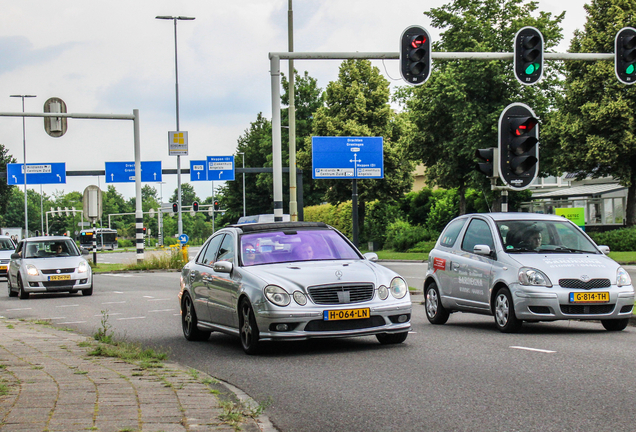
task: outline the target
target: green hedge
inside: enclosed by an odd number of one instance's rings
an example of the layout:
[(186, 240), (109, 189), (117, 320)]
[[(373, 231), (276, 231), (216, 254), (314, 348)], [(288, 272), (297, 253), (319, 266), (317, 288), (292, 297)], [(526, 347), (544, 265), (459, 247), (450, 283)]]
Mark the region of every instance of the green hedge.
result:
[(605, 245), (609, 246), (611, 251), (617, 252), (632, 251), (636, 251), (636, 227), (634, 228), (622, 228), (604, 232), (589, 232), (588, 235), (599, 245)]

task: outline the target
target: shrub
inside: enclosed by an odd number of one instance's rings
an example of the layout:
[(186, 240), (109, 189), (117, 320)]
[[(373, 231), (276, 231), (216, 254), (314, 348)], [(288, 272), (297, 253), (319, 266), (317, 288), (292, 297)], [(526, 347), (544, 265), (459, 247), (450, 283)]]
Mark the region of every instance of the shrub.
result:
[(631, 228), (621, 228), (604, 232), (589, 232), (588, 235), (599, 245), (605, 245), (609, 246), (611, 251), (619, 252), (620, 251), (636, 251), (636, 227)]
[(121, 248), (133, 247), (134, 246), (133, 241), (128, 239), (124, 239), (118, 238), (118, 247)]
[(377, 243), (378, 247), (382, 248), (386, 241), (386, 234), (388, 225), (396, 220), (404, 218), (403, 212), (396, 203), (387, 203), (376, 200), (366, 205), (364, 224), (364, 241), (368, 242), (372, 241)]
[(459, 204), (456, 190), (450, 190), (446, 191), (442, 190), (438, 190), (434, 193), (436, 199), (431, 207), (426, 226), (431, 231), (441, 232), (448, 223), (459, 214)]
[(425, 228), (420, 226), (412, 226), (407, 222), (403, 220), (398, 220), (388, 225), (386, 235), (386, 247), (397, 251), (404, 252), (421, 242), (432, 240), (431, 232)]

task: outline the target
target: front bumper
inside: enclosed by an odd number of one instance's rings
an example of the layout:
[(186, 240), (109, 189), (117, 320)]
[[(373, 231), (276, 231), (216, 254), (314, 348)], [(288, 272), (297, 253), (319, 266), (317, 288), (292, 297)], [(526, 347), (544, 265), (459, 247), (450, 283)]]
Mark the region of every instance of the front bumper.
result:
[(92, 285), (92, 276), (91, 272), (81, 273), (76, 272), (70, 275), (70, 279), (66, 280), (49, 280), (49, 276), (41, 274), (37, 276), (27, 276), (23, 286), (24, 291), (28, 293), (61, 292), (75, 291), (79, 290), (90, 289)]
[(618, 287), (614, 285), (606, 289), (599, 289), (594, 291), (609, 292), (610, 302), (571, 303), (569, 297), (571, 292), (595, 292), (591, 291), (561, 288), (556, 286), (551, 288), (532, 288), (518, 286), (512, 290), (515, 308), (515, 315), (520, 319), (528, 321), (557, 320), (577, 319), (582, 320), (593, 320), (627, 318), (632, 317), (635, 297), (634, 291), (628, 287)]
[[(387, 305), (376, 305), (353, 304), (323, 307), (317, 305), (309, 307), (279, 308), (275, 310), (255, 308), (255, 316), (259, 330), (259, 339), (264, 341), (283, 340), (302, 340), (314, 338), (324, 338), (347, 337), (371, 335), (386, 333), (399, 333), (411, 330), (411, 323), (412, 303), (407, 296), (407, 301), (399, 302), (393, 302)], [(323, 312), (327, 310), (353, 309), (370, 307), (370, 318), (345, 320), (327, 321), (323, 320)]]

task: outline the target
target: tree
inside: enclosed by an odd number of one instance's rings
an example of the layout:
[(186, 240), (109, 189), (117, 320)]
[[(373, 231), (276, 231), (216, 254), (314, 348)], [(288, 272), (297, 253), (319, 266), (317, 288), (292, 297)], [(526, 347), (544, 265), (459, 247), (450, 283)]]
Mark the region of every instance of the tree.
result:
[[(122, 194), (118, 192), (113, 185), (108, 185), (107, 190), (102, 195), (102, 214), (108, 221), (108, 215), (113, 214), (132, 213), (134, 208), (128, 206)], [(110, 218), (112, 222), (111, 227), (118, 230), (120, 234), (134, 238), (135, 236), (135, 232), (129, 233), (127, 227), (132, 223), (134, 223), (135, 217), (132, 215), (127, 215), (123, 216), (118, 216)]]
[[(235, 158), (237, 165), (242, 164), (244, 152), (246, 167), (273, 167), (271, 122), (259, 113), (256, 119), (238, 140), (237, 152)], [(323, 103), (323, 92), (317, 85), (317, 81), (305, 72), (303, 76), (295, 75), (296, 152), (302, 152), (305, 146), (305, 140), (311, 133), (314, 113)], [(246, 174), (246, 214), (273, 213), (273, 177), (271, 173)], [(227, 183), (220, 191), (219, 198), (226, 212), (220, 219), (221, 225), (236, 222), (239, 217), (243, 215), (243, 203), (242, 176), (237, 176), (236, 181)], [(322, 191), (316, 191), (311, 180), (311, 171), (306, 169), (303, 173), (303, 199), (306, 206), (322, 201)], [(283, 128), (281, 136), (282, 148), (281, 148), (283, 166), (289, 166), (289, 128)], [(282, 84), (284, 92), (281, 96), (282, 105), (289, 105), (289, 83), (283, 74)], [(283, 200), (288, 206), (289, 198), (289, 175), (283, 175)], [(289, 125), (288, 109), (283, 109), (281, 115), (282, 125)]]
[[(611, 176), (628, 189), (626, 212), (627, 226), (636, 226), (636, 123), (634, 113), (636, 109), (636, 87), (622, 84), (616, 79), (613, 62), (605, 61), (566, 63), (565, 96), (551, 116), (542, 133), (542, 143), (556, 154), (556, 163), (561, 170), (576, 173), (578, 178)], [(585, 32), (577, 31), (571, 42), (570, 52), (586, 52), (609, 53), (614, 52), (614, 41), (617, 33), (622, 27), (631, 26), (636, 22), (636, 3), (629, 0), (595, 0), (584, 6), (587, 13)]]
[[(191, 206), (194, 201), (199, 201), (193, 186), (188, 183), (181, 183), (181, 206)], [(178, 189), (176, 189), (170, 199), (170, 202), (173, 203), (178, 202)], [(155, 195), (156, 197), (156, 190)]]
[[(6, 213), (9, 200), (12, 194), (12, 189), (16, 189), (14, 186), (8, 185), (8, 181), (0, 181), (0, 222), (2, 222), (0, 226), (7, 226), (7, 222), (3, 222), (4, 218), (3, 215)], [(16, 163), (16, 160), (8, 152), (4, 145), (0, 144), (0, 171), (7, 172), (7, 163)]]
[[(381, 75), (379, 69), (372, 66), (369, 60), (346, 60), (341, 64), (337, 81), (329, 83), (326, 90), (325, 106), (318, 109), (314, 116), (312, 135), (319, 136), (384, 136), (384, 179), (358, 180), (358, 192), (362, 206), (361, 217), (364, 213), (364, 203), (377, 199), (384, 200), (396, 200), (411, 188), (413, 164), (409, 159), (403, 139), (409, 126), (403, 117), (395, 114), (389, 104), (390, 93), (388, 81)], [(320, 180), (319, 184), (324, 192), (324, 198), (333, 205), (352, 199), (351, 182), (340, 180)], [(298, 153), (298, 165), (311, 172), (311, 137), (306, 137), (305, 150)]]
[[(498, 141), (497, 133), (498, 119), (505, 106), (513, 102), (522, 101), (532, 107), (541, 118), (553, 103), (559, 88), (558, 63), (545, 68), (543, 81), (533, 86), (522, 86), (514, 77), (512, 61), (436, 60), (431, 76), (427, 83), (414, 89), (402, 90), (399, 96), (405, 103), (414, 126), (409, 152), (426, 166), (425, 177), (429, 185), (458, 190), (460, 215), (466, 212), (465, 192), (472, 184), (478, 189), (485, 189), (489, 181), (481, 174), (476, 173), (474, 153), (477, 148), (495, 147)], [(534, 26), (543, 33), (546, 49), (557, 45), (562, 38), (560, 25), (565, 13), (554, 17), (550, 13), (540, 12), (537, 17), (531, 16), (538, 8), (536, 2), (524, 3), (526, 0), (453, 0), (448, 4), (424, 13), (432, 19), (432, 26), (443, 30), (440, 41), (434, 43), (434, 51), (461, 52), (512, 52), (512, 42), (517, 31), (524, 26)]]

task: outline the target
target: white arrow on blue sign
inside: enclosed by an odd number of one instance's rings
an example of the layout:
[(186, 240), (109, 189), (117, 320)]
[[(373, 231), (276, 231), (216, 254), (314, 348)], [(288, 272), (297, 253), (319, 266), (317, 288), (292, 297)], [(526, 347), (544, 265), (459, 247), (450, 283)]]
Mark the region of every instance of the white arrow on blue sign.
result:
[(189, 239), (188, 235), (184, 233), (179, 236), (179, 240), (181, 244), (188, 244), (186, 243), (190, 240)]
[[(65, 163), (27, 163), (27, 177), (26, 175), (27, 184), (66, 184), (66, 174)], [(24, 184), (24, 175), (23, 164), (7, 164), (7, 183), (10, 185), (17, 185)]]
[(207, 172), (206, 168), (207, 160), (190, 160), (190, 181), (207, 181)]
[(235, 180), (235, 176), (234, 155), (230, 156), (207, 156), (207, 170), (208, 168), (207, 179), (210, 181), (231, 181)]
[[(105, 162), (105, 175), (106, 183), (118, 183), (135, 182), (135, 162)], [(158, 182), (162, 181), (162, 172), (161, 161), (141, 161), (141, 182)]]

